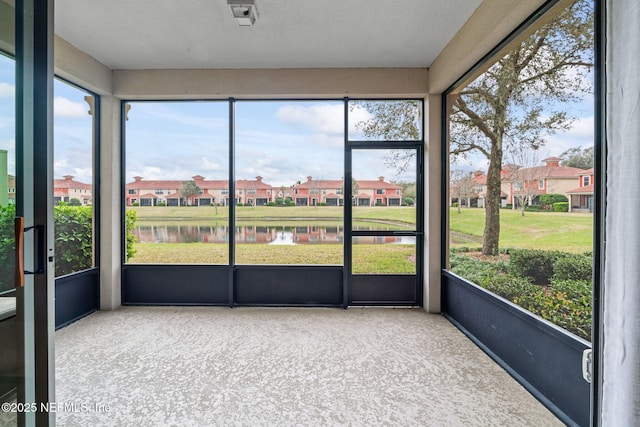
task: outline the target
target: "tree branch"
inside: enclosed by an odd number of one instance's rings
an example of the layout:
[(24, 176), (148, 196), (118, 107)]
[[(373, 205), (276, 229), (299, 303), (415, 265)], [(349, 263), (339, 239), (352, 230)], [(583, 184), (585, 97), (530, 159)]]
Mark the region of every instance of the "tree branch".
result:
[(478, 127), (489, 139), (493, 140), (497, 139), (495, 133), (491, 130), (477, 113), (470, 108), (468, 106), (462, 97), (457, 97), (459, 98), (455, 101), (460, 111), (466, 115), (472, 120), (474, 125)]

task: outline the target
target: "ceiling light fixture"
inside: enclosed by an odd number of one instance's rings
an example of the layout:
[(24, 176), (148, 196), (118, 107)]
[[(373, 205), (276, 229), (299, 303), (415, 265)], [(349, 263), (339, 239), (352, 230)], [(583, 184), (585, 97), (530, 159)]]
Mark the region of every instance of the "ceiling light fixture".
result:
[(226, 0), (232, 12), (234, 18), (239, 26), (250, 26), (254, 25), (255, 21), (257, 20), (258, 16), (255, 0)]

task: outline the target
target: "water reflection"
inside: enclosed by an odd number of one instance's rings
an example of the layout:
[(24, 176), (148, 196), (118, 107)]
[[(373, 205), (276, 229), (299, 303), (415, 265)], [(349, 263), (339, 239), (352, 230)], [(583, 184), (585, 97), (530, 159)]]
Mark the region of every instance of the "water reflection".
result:
[[(240, 243), (250, 243), (280, 245), (311, 244), (343, 244), (343, 226), (306, 225), (286, 226), (281, 225), (265, 226), (246, 225), (235, 227), (235, 242)], [(133, 231), (139, 243), (227, 243), (229, 239), (229, 225), (194, 225), (154, 224), (152, 225), (140, 225)], [(405, 243), (406, 238), (399, 236), (377, 236), (373, 237), (359, 237), (359, 243)], [(372, 226), (364, 226), (354, 227), (354, 230), (371, 231), (389, 230), (398, 229), (377, 224)]]

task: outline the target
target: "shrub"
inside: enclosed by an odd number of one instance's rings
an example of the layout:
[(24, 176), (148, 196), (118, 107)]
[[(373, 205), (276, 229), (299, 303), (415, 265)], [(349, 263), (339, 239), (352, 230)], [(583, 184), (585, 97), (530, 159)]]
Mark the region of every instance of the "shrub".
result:
[(481, 286), (494, 293), (501, 296), (509, 301), (513, 301), (522, 295), (526, 295), (536, 293), (541, 290), (541, 288), (530, 283), (527, 279), (515, 277), (508, 275), (495, 275), (487, 278), (483, 283), (479, 283)]
[(507, 204), (503, 207), (501, 208), (506, 209), (511, 209), (509, 210), (513, 209), (513, 205), (511, 204)]
[(291, 200), (289, 202), (289, 206), (296, 206), (296, 205), (295, 201)]
[(542, 211), (542, 206), (540, 205), (530, 205), (525, 207), (525, 211), (530, 212), (538, 212)]
[[(91, 268), (93, 264), (93, 211), (92, 206), (73, 206), (62, 204), (54, 207), (54, 238), (55, 260), (55, 273), (56, 277)], [(14, 288), (15, 241), (14, 235), (15, 206), (0, 207), (0, 292)], [(126, 211), (126, 243), (127, 259), (131, 258), (135, 253), (133, 245), (136, 240), (133, 230), (135, 228), (136, 216), (136, 211)]]
[(276, 202), (269, 202), (268, 201), (267, 206), (276, 206)]
[(82, 205), (80, 200), (76, 198), (71, 198), (69, 202), (69, 205), (72, 206), (80, 206)]
[(327, 203), (326, 202), (322, 202), (317, 205), (321, 206), (327, 206)]
[(467, 256), (459, 255), (455, 253), (451, 253), (450, 258), (450, 270), (456, 274), (470, 281), (481, 285), (486, 284), (489, 279), (498, 275), (506, 273), (506, 266), (502, 263), (497, 263), (485, 262), (473, 259)]
[(566, 254), (557, 258), (554, 264), (554, 269), (553, 280), (556, 281), (563, 280), (592, 282), (593, 261), (591, 255), (587, 254)]
[(568, 202), (558, 202), (553, 204), (553, 208), (554, 212), (568, 212)]
[(568, 202), (568, 201), (567, 197), (561, 194), (544, 194), (540, 196), (540, 200), (543, 205), (547, 206), (551, 206), (556, 203), (561, 202)]
[[(413, 198), (409, 197), (407, 197), (403, 199), (403, 203), (407, 205), (408, 206), (412, 206), (414, 203), (415, 202)], [(453, 207), (457, 207), (458, 202), (454, 202)]]
[(133, 202), (132, 205), (133, 207), (137, 207), (140, 206), (139, 202)]
[(536, 285), (549, 285), (554, 272), (554, 263), (561, 253), (556, 251), (550, 251), (523, 249), (514, 249), (510, 251), (509, 271), (513, 276), (526, 278)]
[(60, 205), (55, 207), (54, 212), (54, 236), (55, 258), (55, 275), (60, 276), (87, 269), (93, 267), (93, 241), (92, 206), (83, 206)]
[[(157, 202), (156, 206), (158, 206), (162, 207), (166, 206), (166, 203), (161, 201), (159, 202)], [(213, 204), (210, 205), (213, 206)]]
[(0, 292), (6, 291), (14, 288), (15, 245), (14, 230), (15, 206), (11, 205), (6, 207), (0, 206)]
[[(582, 263), (591, 258), (589, 254), (576, 255), (559, 252), (523, 250), (510, 250), (511, 260), (508, 267), (501, 261), (496, 262), (482, 261), (460, 254), (477, 251), (469, 248), (459, 248), (452, 251), (450, 257), (452, 271), (457, 274), (541, 317), (585, 339), (590, 341), (591, 329), (591, 310), (592, 288), (590, 280), (561, 280), (556, 278), (561, 274), (563, 262), (570, 264), (576, 260)], [(523, 268), (520, 264), (526, 264), (532, 260), (536, 262), (546, 262), (547, 265), (558, 266), (559, 271), (553, 278), (548, 286), (538, 286), (531, 283), (527, 277), (517, 277), (513, 274), (516, 267)]]
[(126, 260), (130, 259), (135, 255), (136, 251), (134, 245), (137, 241), (136, 236), (132, 233), (136, 226), (137, 216), (136, 211), (127, 210), (125, 219), (126, 233)]

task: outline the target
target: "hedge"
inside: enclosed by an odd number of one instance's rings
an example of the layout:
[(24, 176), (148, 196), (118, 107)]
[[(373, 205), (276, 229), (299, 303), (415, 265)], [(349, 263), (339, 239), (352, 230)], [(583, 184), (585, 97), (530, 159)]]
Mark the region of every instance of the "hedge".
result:
[(559, 202), (568, 202), (568, 200), (566, 196), (561, 194), (544, 194), (540, 196), (540, 201), (545, 205), (552, 205)]
[(87, 269), (93, 267), (93, 243), (92, 208), (66, 205), (60, 205), (54, 207), (54, 228), (55, 250), (55, 273), (56, 277)]
[(510, 251), (509, 271), (513, 276), (526, 278), (536, 285), (548, 285), (554, 273), (554, 263), (561, 253), (556, 251), (533, 250), (525, 249), (515, 249)]
[[(91, 268), (93, 264), (93, 218), (91, 206), (71, 206), (63, 203), (54, 207), (54, 233), (55, 273), (56, 277)], [(14, 230), (15, 206), (0, 207), (0, 292), (14, 288), (15, 243)], [(135, 252), (133, 245), (136, 239), (132, 231), (135, 227), (136, 217), (135, 211), (127, 211), (126, 221), (127, 229), (127, 259), (133, 256)]]
[[(591, 340), (591, 315), (592, 288), (591, 281), (592, 257), (590, 253), (582, 254), (571, 254), (558, 251), (526, 250), (513, 249), (506, 251), (511, 256), (508, 263), (500, 260), (492, 261), (479, 260), (465, 255), (470, 249), (453, 249), (450, 256), (450, 267), (451, 271), (545, 319), (587, 340)], [(534, 284), (533, 280), (544, 282), (543, 286)]]
[(10, 206), (6, 207), (0, 206), (0, 292), (6, 291), (14, 288), (15, 245), (14, 230), (15, 206)]
[(569, 206), (568, 202), (557, 202), (553, 204), (553, 208), (554, 212), (568, 212), (568, 206)]

